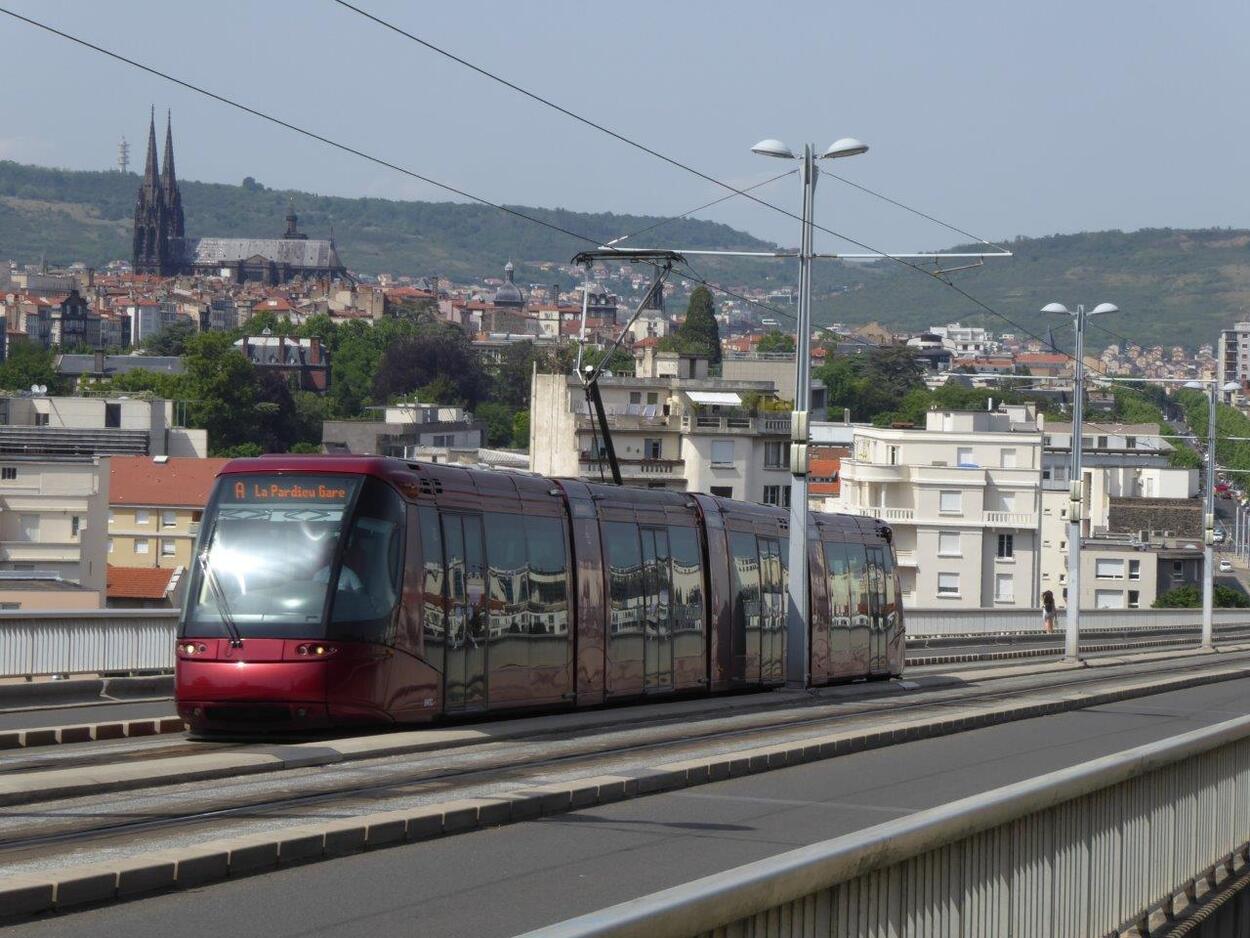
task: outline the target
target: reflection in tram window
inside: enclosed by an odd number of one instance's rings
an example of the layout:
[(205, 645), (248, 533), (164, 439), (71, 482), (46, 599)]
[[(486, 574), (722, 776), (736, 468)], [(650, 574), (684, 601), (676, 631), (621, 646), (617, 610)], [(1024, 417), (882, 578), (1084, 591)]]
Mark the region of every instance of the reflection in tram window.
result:
[(431, 508), (421, 508), (421, 552), (425, 558), (425, 578), (421, 588), (422, 630), (425, 637), (425, 658), (437, 667), (441, 667), (443, 659), (442, 648), (447, 626), (443, 603), (443, 538), (438, 526), (438, 512)]
[(511, 667), (528, 668), (530, 663), (526, 639), (528, 632), (528, 575), (523, 519), (521, 515), (488, 512), (484, 514), (489, 569), (488, 586), (488, 640), (491, 649), (489, 667), (494, 671)]
[(857, 544), (847, 544), (845, 548), (848, 564), (850, 595), (850, 612), (852, 627), (862, 629), (870, 628), (871, 604), (866, 552), (864, 546)]
[(393, 489), (375, 480), (368, 480), (357, 506), (355, 517), (344, 548), (333, 595), (330, 636), (337, 640), (355, 640), (390, 643), (394, 641), (395, 613), (399, 599), (403, 567), (403, 535), (406, 529), (406, 505)]
[(758, 538), (761, 570), (761, 679), (767, 681), (784, 681), (784, 630), (786, 601), (779, 543), (775, 538)]
[(826, 566), (831, 602), (832, 625), (835, 630), (844, 630), (850, 628), (850, 610), (851, 596), (846, 545), (829, 542), (823, 544), (826, 561)]
[(738, 677), (752, 681), (759, 679), (760, 633), (760, 566), (757, 542), (754, 533), (736, 532), (730, 535), (733, 579), (732, 593), (733, 603), (732, 654), (743, 659), (743, 671)]
[(646, 597), (646, 609), (644, 627), (644, 685), (649, 688), (671, 687), (672, 683), (673, 655), (671, 640), (671, 613), (669, 555), (667, 529), (644, 527), (641, 531), (642, 556)]
[(530, 667), (561, 668), (570, 662), (571, 646), (568, 640), (569, 625), (568, 580), (564, 526), (558, 518), (526, 516), (524, 521), (530, 572), (529, 597)]
[(672, 573), (673, 631), (678, 637), (683, 633), (703, 633), (705, 598), (703, 594), (701, 563), (697, 533), (694, 528), (669, 526), (669, 542), (672, 561)]
[(605, 522), (603, 526), (603, 535), (609, 562), (610, 596), (610, 635), (640, 634), (642, 629), (642, 607), (644, 599), (638, 525), (632, 523), (618, 522)]

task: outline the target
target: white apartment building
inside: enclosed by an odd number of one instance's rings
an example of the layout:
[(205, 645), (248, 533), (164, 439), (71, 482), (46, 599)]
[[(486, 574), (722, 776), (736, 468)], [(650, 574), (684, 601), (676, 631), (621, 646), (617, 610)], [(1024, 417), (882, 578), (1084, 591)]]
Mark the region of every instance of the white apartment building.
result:
[[(1167, 462), (1173, 446), (1161, 437), (1158, 424), (1133, 425), (1085, 423), (1082, 432), (1082, 608), (1147, 608), (1160, 593), (1189, 580), (1192, 556), (1168, 545), (1180, 538), (1181, 531), (1168, 529), (1177, 508), (1198, 494), (1198, 470), (1172, 467)], [(1051, 590), (1060, 609), (1067, 605), (1068, 521), (1072, 424), (1056, 423), (1045, 426), (1042, 478), (1041, 557), (1041, 590)], [(1147, 527), (1116, 531), (1123, 523), (1113, 524), (1113, 505), (1123, 505), (1125, 499), (1138, 500), (1144, 510), (1138, 515), (1151, 519)], [(1175, 584), (1171, 571), (1177, 562), (1183, 563)], [(1156, 572), (1166, 566), (1169, 574), (1161, 577)]]
[[(605, 376), (598, 381), (625, 484), (700, 492), (788, 507), (790, 503), (789, 441), (790, 412), (768, 409), (777, 399), (773, 382), (708, 378), (707, 359), (648, 351), (638, 363), (636, 376)], [(603, 444), (580, 382), (573, 375), (535, 373), (532, 380), (530, 435), (530, 470), (546, 475), (580, 477), (592, 480), (610, 477)]]
[(45, 458), (0, 455), (0, 608), (43, 610), (102, 608), (104, 604), (107, 564), (109, 465), (108, 457)]
[(930, 411), (924, 430), (854, 427), (851, 459), (841, 460), (838, 510), (881, 518), (893, 527), (904, 602), (915, 608), (1036, 608), (1038, 604), (1038, 522), (1041, 504), (1042, 433), (1034, 406), (1009, 405), (996, 412)]
[[(1216, 353), (1217, 381), (1221, 388), (1228, 382), (1236, 382), (1244, 388), (1250, 380), (1250, 321), (1236, 322), (1231, 329), (1221, 330)], [(1229, 396), (1228, 392), (1222, 392), (1227, 400)]]
[(981, 356), (998, 348), (992, 333), (982, 327), (966, 326), (956, 322), (940, 326), (931, 326), (928, 331), (942, 339), (943, 347), (950, 351), (957, 358)]

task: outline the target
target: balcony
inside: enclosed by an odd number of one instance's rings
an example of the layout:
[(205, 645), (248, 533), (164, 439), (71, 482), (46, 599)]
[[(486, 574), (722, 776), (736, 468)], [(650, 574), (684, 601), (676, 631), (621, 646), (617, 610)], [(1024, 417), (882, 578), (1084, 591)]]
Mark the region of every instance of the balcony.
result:
[(907, 481), (909, 466), (877, 464), (853, 461), (843, 461), (839, 469), (840, 478), (845, 482), (854, 482), (891, 483)]
[(984, 513), (986, 526), (998, 527), (1033, 528), (1037, 527), (1037, 518), (1036, 514), (1029, 512), (997, 511), (988, 511)]
[(917, 567), (917, 552), (914, 550), (896, 550), (896, 562), (899, 567), (907, 567), (912, 568)]
[(686, 413), (681, 416), (681, 430), (686, 433), (706, 433), (760, 435), (781, 435), (788, 436), (790, 432), (790, 415), (785, 413), (718, 415)]
[(81, 546), (76, 542), (0, 541), (0, 559), (11, 562), (78, 562), (81, 558)]
[[(684, 480), (684, 460), (656, 459), (617, 459), (623, 481), (667, 482), (666, 481)], [(601, 462), (594, 460), (590, 453), (584, 451), (580, 456), (579, 473), (583, 478), (598, 479), (601, 464), (605, 475), (610, 473), (606, 456)]]
[[(616, 430), (624, 430), (671, 429), (675, 424), (675, 418), (659, 412), (653, 415), (648, 415), (641, 413), (628, 413), (610, 412), (606, 414), (609, 428)], [(577, 429), (582, 430), (588, 430), (597, 427), (596, 419), (592, 416), (582, 413), (577, 413)]]
[(892, 523), (896, 522), (909, 523), (915, 520), (915, 512), (914, 508), (898, 507), (866, 506), (856, 506), (851, 509), (852, 513), (877, 519)]

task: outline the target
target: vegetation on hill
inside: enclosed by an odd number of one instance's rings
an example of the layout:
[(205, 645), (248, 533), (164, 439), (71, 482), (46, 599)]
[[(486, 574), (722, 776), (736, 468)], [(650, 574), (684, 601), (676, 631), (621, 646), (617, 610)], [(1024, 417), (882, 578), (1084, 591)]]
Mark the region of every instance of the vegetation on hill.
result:
[[(299, 228), (313, 238), (333, 235), (348, 268), (367, 274), (443, 275), (465, 280), (496, 274), (510, 257), (519, 266), (518, 279), (545, 282), (552, 276), (534, 266), (541, 261), (567, 263), (574, 253), (662, 221), (655, 217), (569, 211), (515, 206), (523, 213), (596, 240), (593, 245), (483, 205), (336, 197), (267, 188), (249, 178), (241, 186), (180, 180), (189, 236), (278, 237), (283, 232), (289, 199), (299, 216)], [(132, 173), (67, 171), (0, 161), (0, 258), (31, 262), (44, 255), (54, 264), (81, 261), (96, 267), (131, 254), (131, 223), (140, 176)], [(655, 233), (665, 242), (691, 248), (739, 248), (763, 251), (773, 246), (723, 224), (693, 219), (671, 220)]]
[[(986, 260), (983, 267), (950, 275), (953, 282), (1039, 337), (1051, 326), (1061, 348), (1072, 348), (1069, 320), (1037, 313), (1048, 302), (1095, 304), (1106, 300), (1119, 306), (1122, 313), (1091, 321), (1086, 347), (1099, 349), (1126, 337), (1141, 345), (1181, 345), (1191, 348), (1216, 341), (1219, 330), (1240, 317), (1250, 301), (1250, 231), (1229, 229), (1145, 229), (1134, 232), (1110, 231), (1018, 239), (1008, 244), (1015, 257)], [(1000, 333), (1020, 331), (981, 309), (938, 280), (889, 261), (843, 268), (850, 287), (844, 292), (818, 292), (813, 301), (815, 320), (820, 323), (882, 321), (897, 329), (915, 330), (953, 320), (984, 326)], [(974, 245), (962, 245), (950, 251), (984, 250)]]

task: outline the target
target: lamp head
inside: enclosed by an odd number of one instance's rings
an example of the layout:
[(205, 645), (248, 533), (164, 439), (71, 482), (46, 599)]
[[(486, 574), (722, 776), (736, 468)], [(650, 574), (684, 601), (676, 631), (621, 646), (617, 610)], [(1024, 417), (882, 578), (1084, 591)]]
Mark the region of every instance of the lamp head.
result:
[(1230, 381), (1223, 385), (1222, 390), (1226, 392), (1235, 392), (1240, 390), (1241, 386), (1235, 381)]
[(1041, 311), (1046, 313), (1070, 315), (1070, 311), (1063, 304), (1056, 302), (1052, 302), (1043, 307)]
[(795, 159), (794, 153), (782, 142), (776, 139), (769, 138), (761, 141), (751, 148), (753, 152), (762, 155), (787, 159)]
[(1099, 303), (1090, 313), (1090, 315), (1095, 315), (1118, 312), (1119, 308), (1113, 304), (1109, 303)]
[(822, 154), (821, 159), (829, 159), (853, 156), (863, 154), (869, 149), (867, 145), (855, 138), (846, 137), (837, 140)]
[(1183, 386), (1184, 388), (1189, 389), (1199, 390), (1203, 389), (1203, 385), (1200, 381), (1187, 381)]

